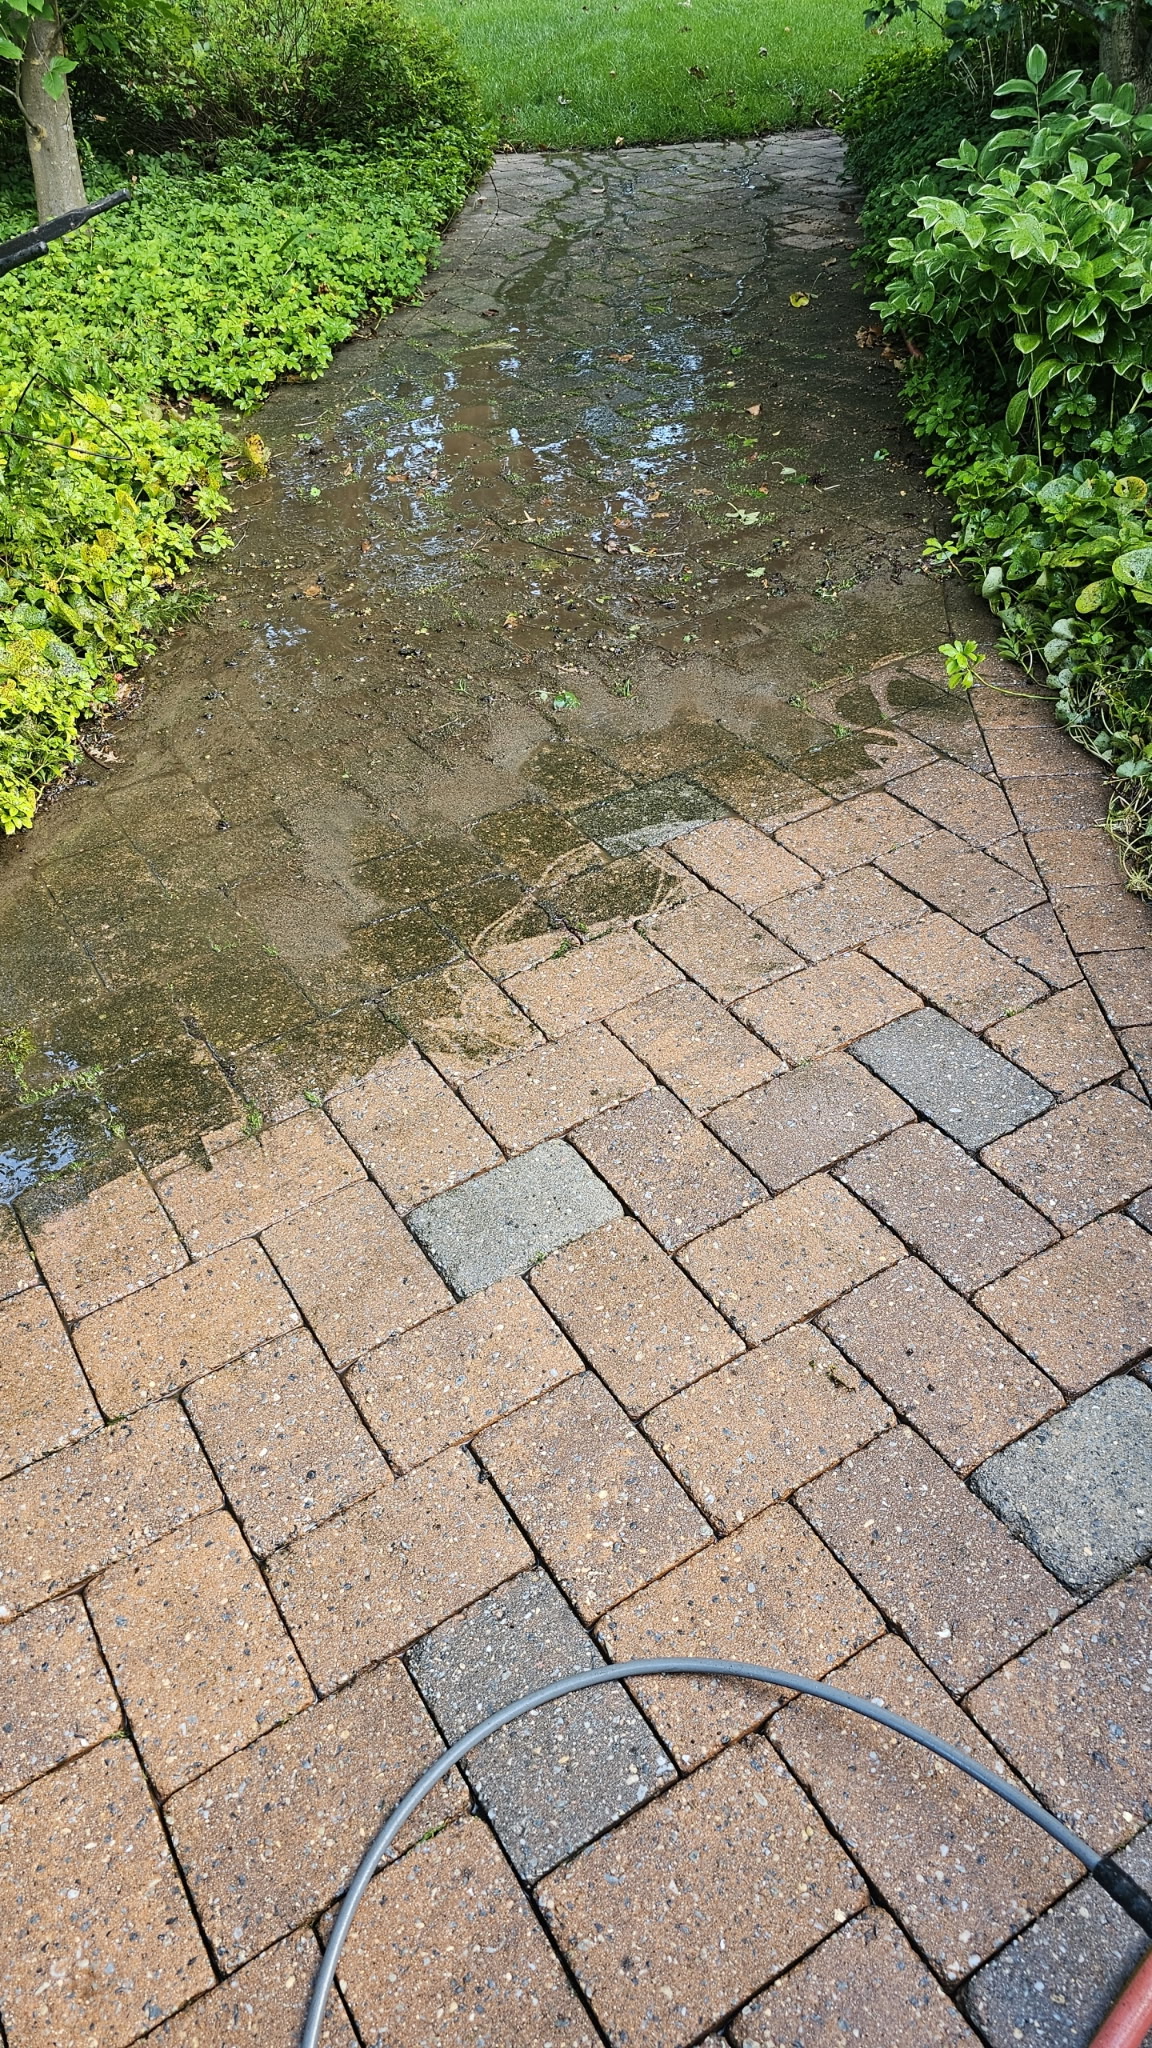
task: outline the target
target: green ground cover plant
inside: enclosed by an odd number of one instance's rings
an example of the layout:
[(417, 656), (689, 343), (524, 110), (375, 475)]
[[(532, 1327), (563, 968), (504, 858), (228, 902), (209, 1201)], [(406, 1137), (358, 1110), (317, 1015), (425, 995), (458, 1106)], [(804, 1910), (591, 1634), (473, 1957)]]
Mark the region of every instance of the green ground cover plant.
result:
[[(846, 108), (850, 163), (870, 184), (865, 255), (881, 320), (909, 346), (903, 389), (912, 426), (929, 446), (929, 469), (955, 507), (955, 532), (937, 560), (975, 577), (1001, 623), (1001, 648), (1052, 690), (1058, 720), (1116, 775), (1109, 821), (1134, 887), (1152, 895), (1152, 359), (1148, 344), (1152, 290), (1152, 114), (1138, 110), (1133, 85), (1056, 69), (1038, 44), (1028, 50), (1024, 75), (988, 87), (954, 70), (943, 56), (892, 62), (864, 83)], [(903, 176), (884, 178), (884, 130), (905, 136)], [(928, 164), (913, 160), (950, 130), (947, 153)], [(955, 676), (970, 682), (974, 670), (957, 657)]]
[[(225, 461), (237, 445), (219, 408), (247, 412), (282, 374), (317, 377), (360, 322), (415, 294), (440, 237), (487, 159), (491, 141), (473, 89), (439, 39), (404, 30), (387, 64), (358, 65), (363, 91), (357, 101), (346, 78), (277, 72), (266, 47), (245, 75), (232, 39), (212, 58), (211, 87), (189, 100), (183, 49), (146, 75), (135, 113), (122, 79), (107, 125), (185, 122), (182, 150), (135, 162), (133, 203), (52, 248), (47, 258), (0, 281), (0, 828), (7, 834), (30, 825), (40, 793), (76, 760), (83, 721), (101, 711), (174, 613), (173, 581), (199, 557), (225, 547)], [(14, 152), (0, 182), (0, 238), (31, 225), (28, 176)], [(229, 33), (255, 40), (253, 18), (275, 16), (277, 0), (236, 0)], [(363, 27), (379, 0), (331, 0), (340, 29)], [(125, 164), (88, 158), (91, 193), (122, 183)], [(375, 126), (398, 112), (408, 125)]]
[[(859, 0), (722, 0), (513, 0), (410, 0), (421, 20), (444, 25), (454, 34), (498, 123), (500, 139), (517, 148), (559, 149), (741, 137), (834, 118), (842, 98), (876, 50), (876, 40), (865, 28)], [(913, 40), (916, 24), (896, 24), (890, 40)]]

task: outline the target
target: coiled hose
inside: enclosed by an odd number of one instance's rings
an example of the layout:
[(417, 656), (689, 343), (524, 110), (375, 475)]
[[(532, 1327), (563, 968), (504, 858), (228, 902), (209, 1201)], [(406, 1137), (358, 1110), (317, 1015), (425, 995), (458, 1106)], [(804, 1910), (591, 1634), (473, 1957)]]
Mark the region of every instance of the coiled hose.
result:
[[(575, 1692), (610, 1683), (657, 1676), (694, 1675), (749, 1680), (807, 1695), (852, 1711), (914, 1741), (1005, 1800), (1077, 1858), (1107, 1893), (1152, 1938), (1152, 1899), (1110, 1856), (1102, 1856), (1030, 1797), (960, 1749), (878, 1704), (816, 1680), (754, 1663), (707, 1658), (673, 1657), (625, 1662), (584, 1670), (553, 1682), (500, 1709), (451, 1744), (402, 1797), (366, 1851), (347, 1890), (318, 1970), (300, 2048), (319, 2048), (321, 2030), (341, 1951), (368, 1884), (408, 1818), (449, 1771), (484, 1740), (523, 1716)], [(1139, 2048), (1152, 2016), (1152, 1956), (1151, 1952), (1097, 2035), (1091, 2048)]]

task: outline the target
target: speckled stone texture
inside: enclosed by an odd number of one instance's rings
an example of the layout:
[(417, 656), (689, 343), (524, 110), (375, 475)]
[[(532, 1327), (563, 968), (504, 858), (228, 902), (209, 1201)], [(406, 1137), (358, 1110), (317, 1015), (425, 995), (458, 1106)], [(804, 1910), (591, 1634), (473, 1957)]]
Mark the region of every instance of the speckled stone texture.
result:
[(983, 1464), (973, 1482), (981, 1496), (1067, 1586), (1081, 1593), (1095, 1592), (1152, 1554), (1152, 1389), (1133, 1377), (1118, 1377), (1091, 1390), (1079, 1402)]
[(972, 1152), (1051, 1107), (1052, 1095), (955, 1020), (926, 1007), (879, 1029), (856, 1044), (855, 1055), (934, 1123)]
[(459, 1297), (472, 1294), (512, 1273), (523, 1273), (539, 1258), (623, 1212), (613, 1194), (569, 1145), (555, 1139), (428, 1201), (410, 1213), (408, 1226)]
[[(603, 1831), (675, 1776), (670, 1760), (621, 1686), (598, 1687), (545, 1707), (491, 1737), (461, 1766), (506, 1854), (522, 1877), (533, 1881)], [(409, 1655), (409, 1670), (447, 1739), (454, 1740), (500, 1707), (560, 1677), (601, 1664), (605, 1660), (547, 1574), (534, 1569), (425, 1637)]]

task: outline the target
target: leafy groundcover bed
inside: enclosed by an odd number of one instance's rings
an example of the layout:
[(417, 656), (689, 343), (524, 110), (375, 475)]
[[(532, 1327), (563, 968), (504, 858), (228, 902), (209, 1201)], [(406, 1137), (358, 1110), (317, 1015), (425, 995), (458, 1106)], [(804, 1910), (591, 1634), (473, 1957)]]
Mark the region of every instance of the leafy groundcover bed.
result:
[[(52, 248), (47, 258), (0, 281), (0, 830), (10, 833), (31, 824), (39, 794), (76, 759), (78, 725), (114, 699), (126, 668), (141, 660), (173, 612), (173, 581), (197, 557), (227, 546), (224, 462), (233, 445), (217, 406), (247, 411), (283, 373), (316, 377), (364, 318), (414, 294), (444, 225), (458, 209), (487, 157), (486, 134), (436, 125), (367, 152), (348, 145), (267, 151), (246, 140), (222, 144), (211, 172), (174, 157), (141, 166), (133, 202)], [(15, 180), (0, 189), (0, 238), (28, 226), (26, 187)], [(108, 190), (120, 180), (110, 171), (93, 188)]]
[[(889, 60), (872, 70), (849, 100), (844, 119), (850, 171), (866, 188), (864, 257), (883, 327), (903, 357), (904, 394), (911, 423), (929, 449), (929, 471), (953, 504), (956, 527), (940, 561), (974, 577), (1000, 620), (1002, 650), (1052, 690), (1057, 719), (1115, 772), (1109, 823), (1134, 888), (1152, 896), (1152, 361), (1148, 345), (1152, 291), (1152, 113), (1136, 113), (1133, 87), (1054, 68), (1038, 46), (1026, 54), (1025, 75), (982, 90), (955, 59), (922, 52)], [(951, 652), (955, 680), (971, 683), (980, 660), (974, 643)]]

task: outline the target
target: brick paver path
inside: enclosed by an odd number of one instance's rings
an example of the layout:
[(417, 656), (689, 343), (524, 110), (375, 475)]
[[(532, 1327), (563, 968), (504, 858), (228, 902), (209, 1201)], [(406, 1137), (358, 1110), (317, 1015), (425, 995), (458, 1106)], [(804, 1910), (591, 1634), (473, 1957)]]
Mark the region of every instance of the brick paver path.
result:
[[(845, 708), (809, 706), (826, 739), (785, 768), (718, 725), (670, 718), (650, 743), (587, 735), (580, 833), (553, 801), (510, 848), (506, 813), (479, 814), (474, 861), (545, 900), (550, 861), (608, 892), (583, 918), (479, 922), (457, 965), (395, 981), (410, 1036), (298, 1093), (265, 1058), (267, 1125), (206, 1132), (207, 1157), (126, 1164), (0, 1211), (2, 2009), (9, 2048), (293, 2047), (332, 1904), (387, 1808), (442, 1744), (502, 1701), (598, 1659), (693, 1653), (762, 1658), (879, 1698), (1016, 1776), (1093, 1841), (1152, 1878), (1152, 1375), (1152, 931), (1103, 838), (1104, 780), (1005, 670), (971, 707), (947, 696), (932, 654), (889, 659), (853, 684), (875, 708), (870, 748), (843, 759)], [(583, 1697), (510, 1730), (440, 1789), (371, 1893), (347, 1950), (326, 2048), (577, 2048), (577, 2044), (927, 2048), (1085, 2043), (1141, 1944), (1050, 1840), (976, 1787), (820, 1704), (679, 1678)], [(382, 856), (411, 915), (441, 887), (425, 843)], [(648, 877), (631, 906), (609, 888), (625, 864)]]

